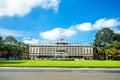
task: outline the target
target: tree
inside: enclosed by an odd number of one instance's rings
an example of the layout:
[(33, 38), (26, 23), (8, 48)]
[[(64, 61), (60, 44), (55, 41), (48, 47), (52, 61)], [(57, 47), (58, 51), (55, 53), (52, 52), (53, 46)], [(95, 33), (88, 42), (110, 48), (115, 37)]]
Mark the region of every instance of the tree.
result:
[(29, 44), (26, 44), (22, 43), (21, 46), (22, 55), (22, 59), (28, 59), (29, 57)]
[(7, 36), (4, 40), (4, 41), (3, 43), (2, 36), (0, 36), (0, 58), (5, 58), (9, 60), (12, 56), (13, 57), (16, 58), (14, 57), (21, 59), (21, 58), (24, 59), (28, 59), (29, 57), (29, 53), (28, 55), (29, 51), (29, 45), (27, 44), (22, 43), (24, 42), (17, 42), (17, 40), (13, 37), (15, 36)]
[[(108, 56), (105, 52), (105, 46), (114, 42), (115, 41), (115, 37), (113, 36), (115, 36), (113, 32), (113, 30), (111, 30), (108, 28), (103, 28), (103, 29), (98, 31), (95, 36), (95, 39), (93, 45), (95, 50), (96, 48), (97, 52), (95, 52), (97, 55), (98, 56), (94, 55), (98, 58), (96, 59), (108, 59)], [(98, 55), (98, 53), (99, 53), (99, 54)]]
[(95, 59), (94, 57), (95, 60), (96, 58), (99, 59), (109, 59), (116, 60), (120, 60), (120, 34), (113, 33), (113, 31), (108, 28), (103, 28), (103, 29), (98, 31), (96, 34), (95, 39), (93, 44), (94, 46), (94, 50), (96, 54), (94, 54)]
[(114, 40), (113, 35), (114, 37), (114, 35), (113, 31), (108, 28), (102, 28), (104, 29), (100, 30), (96, 33), (95, 39), (93, 44), (95, 47), (99, 47), (104, 46), (113, 42)]
[(120, 34), (114, 34), (113, 38), (114, 36), (114, 41), (116, 41), (120, 42)]
[(109, 55), (108, 56), (109, 59), (120, 60), (120, 42), (116, 41), (112, 43), (108, 45), (107, 45), (103, 48), (105, 48), (105, 53)]
[(3, 44), (2, 36), (0, 34), (0, 49)]
[(2, 55), (3, 51), (2, 49), (3, 43), (2, 36), (0, 34), (0, 58), (3, 54)]
[(7, 36), (4, 41), (4, 42), (9, 44), (13, 44), (18, 41), (13, 37), (15, 36), (10, 36), (12, 35), (8, 36)]

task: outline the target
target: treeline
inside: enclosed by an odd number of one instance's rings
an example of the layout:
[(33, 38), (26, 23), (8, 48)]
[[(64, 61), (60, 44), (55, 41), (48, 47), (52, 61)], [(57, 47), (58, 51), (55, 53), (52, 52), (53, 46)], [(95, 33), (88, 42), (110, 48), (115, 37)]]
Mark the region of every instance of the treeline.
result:
[(6, 60), (13, 59), (28, 59), (28, 52), (29, 51), (28, 48), (29, 50), (28, 46), (29, 48), (28, 44), (24, 44), (23, 42), (19, 42), (13, 37), (15, 36), (8, 36), (3, 40), (2, 36), (0, 36), (0, 58), (3, 59), (8, 59)]
[(103, 28), (103, 29), (98, 31), (95, 36), (95, 39), (93, 44), (94, 52), (94, 59), (99, 60), (120, 60), (120, 34), (117, 34), (113, 32), (113, 30), (108, 29), (110, 28)]

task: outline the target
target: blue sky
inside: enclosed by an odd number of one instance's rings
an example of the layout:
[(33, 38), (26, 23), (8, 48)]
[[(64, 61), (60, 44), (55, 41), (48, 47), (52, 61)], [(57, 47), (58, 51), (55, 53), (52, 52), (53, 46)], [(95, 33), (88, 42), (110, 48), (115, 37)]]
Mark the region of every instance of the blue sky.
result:
[(26, 43), (38, 43), (41, 41), (58, 41), (62, 38), (64, 38), (65, 41), (77, 42), (84, 43), (92, 43), (94, 40), (95, 35), (97, 31), (105, 27), (109, 27), (111, 29), (116, 33), (119, 33), (120, 35), (120, 9), (119, 11), (120, 5), (120, 0), (0, 0), (0, 32), (3, 37), (10, 35), (13, 35), (18, 41), (22, 41)]

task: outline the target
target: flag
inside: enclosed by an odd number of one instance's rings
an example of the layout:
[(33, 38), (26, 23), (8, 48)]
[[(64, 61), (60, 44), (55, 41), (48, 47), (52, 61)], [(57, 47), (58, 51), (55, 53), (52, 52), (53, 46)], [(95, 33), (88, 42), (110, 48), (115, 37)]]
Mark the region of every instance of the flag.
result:
[(63, 37), (62, 39), (61, 37), (61, 41), (64, 41)]

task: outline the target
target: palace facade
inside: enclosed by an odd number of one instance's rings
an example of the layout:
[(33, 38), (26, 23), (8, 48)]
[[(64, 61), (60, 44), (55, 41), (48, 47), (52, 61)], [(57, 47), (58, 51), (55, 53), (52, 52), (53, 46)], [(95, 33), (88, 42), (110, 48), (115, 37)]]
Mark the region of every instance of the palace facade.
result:
[(74, 58), (83, 59), (81, 58), (88, 59), (93, 59), (93, 47), (90, 45), (73, 43), (69, 43), (64, 41), (59, 41), (61, 42), (41, 42), (40, 44), (36, 45), (30, 44), (29, 47), (29, 57), (32, 59), (49, 58), (47, 59), (51, 58), (49, 59), (60, 58)]

